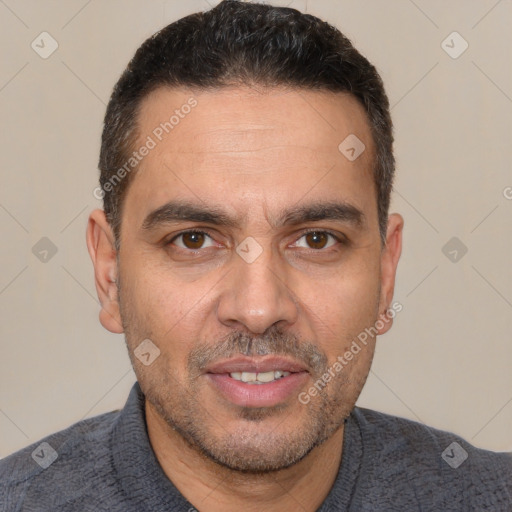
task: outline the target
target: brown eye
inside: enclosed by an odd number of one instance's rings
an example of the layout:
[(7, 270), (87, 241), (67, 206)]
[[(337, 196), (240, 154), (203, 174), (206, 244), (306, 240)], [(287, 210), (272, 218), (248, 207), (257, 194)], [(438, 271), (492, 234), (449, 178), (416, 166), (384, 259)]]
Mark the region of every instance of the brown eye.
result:
[(192, 249), (199, 249), (203, 245), (205, 237), (203, 233), (198, 233), (192, 232), (194, 233), (189, 233), (183, 234), (183, 242), (186, 247)]
[(336, 237), (329, 232), (321, 231), (313, 231), (303, 235), (299, 239), (294, 245), (298, 247), (320, 250), (325, 249), (334, 245), (341, 240)]
[(317, 249), (321, 249), (325, 247), (328, 242), (328, 234), (321, 232), (312, 232), (305, 235), (307, 243), (311, 248)]
[(179, 247), (184, 249), (197, 250), (213, 245), (211, 238), (207, 233), (196, 231), (191, 231), (182, 233), (172, 240), (172, 243)]

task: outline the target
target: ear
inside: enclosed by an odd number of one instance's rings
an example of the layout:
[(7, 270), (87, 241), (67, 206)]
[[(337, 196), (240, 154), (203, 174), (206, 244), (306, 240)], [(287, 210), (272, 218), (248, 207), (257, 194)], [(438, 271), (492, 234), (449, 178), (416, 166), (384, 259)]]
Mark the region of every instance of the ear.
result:
[(119, 308), (118, 295), (118, 291), (116, 283), (117, 275), (117, 264), (115, 246), (113, 233), (103, 210), (97, 209), (90, 213), (87, 227), (86, 238), (88, 250), (94, 266), (95, 280), (96, 289), (102, 308), (99, 315), (100, 322), (105, 328), (111, 332), (120, 334), (124, 332), (122, 325)]
[(386, 333), (391, 327), (393, 322), (393, 318), (386, 314), (393, 298), (397, 266), (401, 254), (402, 246), (402, 236), (404, 220), (400, 214), (394, 213), (389, 216), (386, 238), (386, 246), (382, 249), (381, 258), (381, 291), (379, 305), (379, 319), (382, 319), (383, 327), (378, 329), (378, 335)]

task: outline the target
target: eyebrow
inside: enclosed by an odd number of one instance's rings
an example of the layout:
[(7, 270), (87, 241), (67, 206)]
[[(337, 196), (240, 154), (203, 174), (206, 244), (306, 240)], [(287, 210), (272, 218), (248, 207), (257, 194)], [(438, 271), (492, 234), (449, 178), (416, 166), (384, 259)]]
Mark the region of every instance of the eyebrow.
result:
[(316, 203), (293, 208), (284, 213), (278, 220), (277, 225), (295, 225), (310, 222), (328, 220), (344, 222), (358, 229), (363, 229), (366, 225), (367, 221), (364, 212), (352, 204), (345, 202), (329, 202), (327, 203)]
[[(149, 213), (143, 221), (142, 230), (151, 231), (162, 225), (183, 221), (203, 223), (234, 228), (239, 227), (239, 222), (218, 207), (212, 206), (204, 206), (182, 201), (170, 201)], [(358, 229), (366, 228), (367, 220), (364, 212), (352, 204), (343, 201), (341, 202), (321, 202), (290, 208), (281, 214), (273, 223), (275, 227), (280, 227), (318, 221), (327, 220), (337, 221), (346, 223)]]
[(229, 227), (236, 227), (237, 223), (228, 215), (227, 215), (219, 209), (211, 206), (205, 207), (182, 201), (170, 201), (147, 215), (142, 225), (142, 230), (149, 231), (154, 229), (161, 225), (174, 222), (185, 221), (203, 223)]

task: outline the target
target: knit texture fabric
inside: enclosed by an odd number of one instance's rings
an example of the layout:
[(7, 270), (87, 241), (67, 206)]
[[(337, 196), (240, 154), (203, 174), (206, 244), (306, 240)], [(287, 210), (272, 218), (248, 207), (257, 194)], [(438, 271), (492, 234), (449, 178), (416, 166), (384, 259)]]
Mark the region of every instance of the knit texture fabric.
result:
[[(342, 460), (334, 485), (317, 512), (352, 511), (362, 512), (477, 511), (512, 512), (512, 454), (501, 454), (474, 448), (459, 437), (415, 422), (373, 411), (356, 407), (346, 421)], [(145, 396), (135, 382), (124, 408), (79, 422), (7, 457), (0, 461), (0, 512), (15, 512), (55, 511), (62, 512), (106, 511), (113, 512), (193, 512), (197, 509), (186, 500), (166, 476), (156, 459), (148, 438), (144, 410)]]

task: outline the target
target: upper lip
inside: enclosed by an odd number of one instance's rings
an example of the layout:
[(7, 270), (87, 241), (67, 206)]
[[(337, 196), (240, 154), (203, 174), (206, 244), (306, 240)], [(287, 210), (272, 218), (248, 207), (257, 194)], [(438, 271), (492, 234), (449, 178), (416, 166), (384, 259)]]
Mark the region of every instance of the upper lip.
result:
[(223, 374), (239, 372), (261, 373), (278, 370), (285, 371), (292, 373), (305, 371), (306, 369), (302, 363), (280, 356), (274, 356), (259, 358), (252, 358), (244, 356), (240, 356), (223, 360), (207, 366), (204, 373), (212, 373)]

